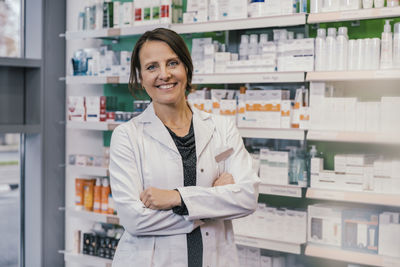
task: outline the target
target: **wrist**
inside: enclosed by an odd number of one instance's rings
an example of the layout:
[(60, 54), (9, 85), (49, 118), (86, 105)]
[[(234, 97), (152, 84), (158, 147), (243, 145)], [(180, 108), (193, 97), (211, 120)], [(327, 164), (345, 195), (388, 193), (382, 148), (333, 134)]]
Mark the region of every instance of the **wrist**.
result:
[(171, 191), (173, 192), (174, 195), (173, 200), (173, 207), (180, 206), (182, 205), (181, 198), (181, 196), (178, 190), (176, 189)]

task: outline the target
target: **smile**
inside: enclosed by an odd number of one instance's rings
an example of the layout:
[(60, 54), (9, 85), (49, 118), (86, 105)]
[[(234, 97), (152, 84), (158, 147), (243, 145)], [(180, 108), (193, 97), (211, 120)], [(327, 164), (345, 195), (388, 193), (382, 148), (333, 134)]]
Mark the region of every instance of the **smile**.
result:
[(177, 84), (175, 83), (172, 83), (168, 84), (164, 84), (156, 86), (157, 88), (162, 89), (166, 89), (164, 90), (169, 89), (175, 86)]

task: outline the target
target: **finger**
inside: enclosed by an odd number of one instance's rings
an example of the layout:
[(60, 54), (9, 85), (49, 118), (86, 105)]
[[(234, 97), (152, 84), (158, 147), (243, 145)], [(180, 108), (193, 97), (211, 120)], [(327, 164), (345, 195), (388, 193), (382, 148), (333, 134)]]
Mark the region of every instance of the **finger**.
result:
[(140, 200), (143, 201), (145, 193), (145, 191), (142, 191), (140, 194)]

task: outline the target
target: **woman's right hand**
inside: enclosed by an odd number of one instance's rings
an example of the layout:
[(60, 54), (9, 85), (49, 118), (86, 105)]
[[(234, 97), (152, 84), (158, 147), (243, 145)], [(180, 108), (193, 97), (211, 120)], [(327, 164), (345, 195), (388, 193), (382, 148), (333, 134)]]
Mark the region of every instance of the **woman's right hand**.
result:
[(214, 187), (217, 186), (221, 186), (230, 184), (234, 184), (235, 182), (232, 175), (229, 173), (224, 172), (214, 181), (212, 186)]

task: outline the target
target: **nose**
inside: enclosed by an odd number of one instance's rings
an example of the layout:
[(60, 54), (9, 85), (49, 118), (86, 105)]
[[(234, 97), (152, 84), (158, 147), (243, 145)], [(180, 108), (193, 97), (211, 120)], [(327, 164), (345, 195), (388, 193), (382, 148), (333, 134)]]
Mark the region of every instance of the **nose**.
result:
[(165, 66), (164, 66), (160, 68), (159, 79), (164, 80), (169, 80), (167, 79), (171, 78), (171, 74), (169, 69)]

